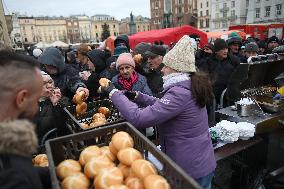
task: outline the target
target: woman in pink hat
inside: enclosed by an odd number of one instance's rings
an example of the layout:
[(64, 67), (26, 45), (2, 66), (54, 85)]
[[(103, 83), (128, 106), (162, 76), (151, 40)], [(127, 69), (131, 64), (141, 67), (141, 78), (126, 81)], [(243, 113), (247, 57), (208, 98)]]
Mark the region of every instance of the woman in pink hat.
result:
[(115, 86), (117, 89), (131, 91), (138, 91), (145, 94), (153, 96), (152, 95), (152, 93), (147, 83), (147, 82), (146, 78), (135, 71), (135, 62), (130, 53), (121, 53), (116, 62), (116, 68), (119, 72), (119, 74), (112, 78), (112, 82)]

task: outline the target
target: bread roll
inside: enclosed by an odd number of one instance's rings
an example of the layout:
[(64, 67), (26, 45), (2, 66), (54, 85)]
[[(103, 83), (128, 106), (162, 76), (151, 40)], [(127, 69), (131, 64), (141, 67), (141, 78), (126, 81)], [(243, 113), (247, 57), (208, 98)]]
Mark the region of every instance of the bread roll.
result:
[(62, 180), (67, 177), (70, 176), (77, 174), (79, 172), (81, 172), (81, 166), (77, 161), (70, 159), (69, 159), (62, 161), (56, 168), (56, 173), (58, 177)]
[(134, 144), (133, 138), (126, 132), (122, 131), (115, 133), (112, 137), (112, 143), (115, 148), (119, 151), (122, 149), (129, 147), (133, 148)]
[(114, 154), (116, 156), (118, 152), (118, 151), (114, 146), (111, 141), (109, 144), (109, 148), (112, 154)]
[(62, 183), (62, 189), (89, 189), (90, 185), (90, 181), (89, 180), (84, 174), (79, 172), (79, 173), (76, 174), (65, 178)]
[(111, 81), (106, 78), (102, 78), (99, 80), (99, 84), (103, 87), (105, 88), (109, 86), (109, 82)]
[(80, 92), (75, 94), (72, 100), (75, 104), (81, 104), (83, 101), (84, 103), (84, 101), (86, 97), (85, 92), (84, 91), (80, 91)]
[(144, 185), (142, 180), (137, 177), (133, 176), (128, 177), (125, 181), (125, 185), (130, 189), (144, 189)]
[(118, 160), (122, 163), (128, 166), (132, 166), (131, 165), (134, 161), (139, 159), (143, 159), (143, 158), (140, 152), (137, 150), (133, 148), (125, 148), (121, 150), (120, 150), (117, 155)]
[(92, 117), (93, 122), (95, 119), (95, 121), (99, 120), (103, 118), (106, 119), (104, 114), (100, 113), (95, 113)]
[(151, 175), (147, 176), (144, 180), (144, 185), (145, 189), (169, 189), (171, 188), (169, 184), (165, 178), (159, 175)]
[(101, 126), (105, 124), (106, 124), (106, 120), (104, 121), (98, 121), (90, 123), (89, 128), (93, 128)]
[(76, 107), (76, 112), (78, 116), (83, 115), (87, 110), (87, 104), (84, 102), (80, 103), (82, 104), (77, 104)]
[(83, 166), (89, 161), (93, 158), (96, 157), (100, 156), (101, 155), (101, 151), (100, 148), (95, 145), (91, 146), (89, 146), (82, 151), (80, 155), (79, 160), (80, 164)]
[(131, 168), (134, 174), (139, 178), (143, 180), (146, 176), (150, 175), (157, 174), (157, 171), (154, 165), (148, 161), (147, 161), (143, 159), (139, 159), (139, 160), (134, 161), (131, 166)]
[(101, 169), (110, 167), (114, 167), (115, 165), (110, 159), (105, 156), (101, 155), (100, 156), (93, 158), (88, 162), (86, 163), (84, 168), (84, 172), (87, 177), (92, 179), (93, 178), (97, 176)]
[(108, 189), (129, 189), (127, 186), (123, 185), (115, 185), (108, 187)]
[(86, 123), (80, 123), (80, 125), (83, 129), (87, 129), (91, 127)]
[(120, 163), (117, 167), (120, 169), (124, 177), (125, 178), (129, 177), (131, 173), (131, 167), (129, 166), (123, 165), (125, 164)]
[(48, 165), (48, 159), (46, 154), (39, 154), (33, 158), (33, 164), (34, 166), (47, 167)]
[(101, 154), (105, 156), (111, 160), (111, 161), (115, 161), (116, 160), (116, 156), (111, 152), (109, 146), (104, 146), (100, 148), (101, 150)]
[(110, 168), (102, 169), (99, 173), (95, 179), (94, 184), (95, 189), (106, 189), (111, 186), (114, 185), (124, 184), (123, 183), (123, 176), (120, 170), (117, 167), (114, 167)]
[(107, 117), (109, 117), (111, 113), (112, 112), (108, 109), (110, 108), (104, 107), (100, 107), (98, 110), (98, 112), (103, 114)]

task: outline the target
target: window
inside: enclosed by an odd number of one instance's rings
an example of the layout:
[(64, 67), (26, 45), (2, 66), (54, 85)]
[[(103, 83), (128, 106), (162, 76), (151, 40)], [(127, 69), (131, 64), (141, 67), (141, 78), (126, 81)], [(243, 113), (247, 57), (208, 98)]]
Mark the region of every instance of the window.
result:
[(178, 9), (178, 13), (182, 13), (182, 7), (179, 7)]
[(200, 28), (203, 28), (203, 20), (200, 20)]
[(98, 33), (96, 33), (96, 39), (98, 37)]
[(227, 16), (227, 12), (225, 12), (227, 11), (223, 12), (223, 18), (226, 18)]
[(256, 18), (260, 18), (260, 8), (256, 8), (255, 11), (255, 16)]
[(117, 35), (115, 31), (114, 34), (115, 37)]
[(222, 26), (223, 28), (227, 27), (227, 22), (225, 21), (222, 22)]
[(249, 5), (249, 0), (246, 0), (246, 7), (250, 6)]
[(219, 7), (218, 3), (217, 5), (216, 3), (216, 11), (218, 11)]
[(159, 1), (156, 1), (155, 4), (155, 8), (159, 8)]
[(207, 0), (206, 5), (206, 7), (209, 7), (209, 2)]
[(234, 17), (235, 15), (235, 10), (232, 10), (231, 13), (231, 17)]
[(219, 18), (219, 13), (216, 13), (215, 16), (217, 18)]
[(97, 25), (95, 25), (95, 29), (97, 29)]
[(209, 10), (206, 10), (206, 16), (209, 16)]
[(265, 15), (266, 17), (270, 17), (270, 6), (266, 6), (268, 7), (265, 7)]
[(227, 7), (227, 3), (223, 3), (223, 8)]
[(182, 4), (183, 3), (182, 0), (179, 0), (179, 4)]
[(233, 1), (232, 0), (231, 5), (232, 8), (235, 7), (235, 1)]
[(203, 14), (202, 16), (202, 11), (200, 11), (200, 15), (202, 18)]
[(256, 3), (260, 3), (260, 0), (256, 0)]
[(200, 8), (202, 8), (202, 3), (200, 3)]
[(282, 10), (282, 4), (277, 4), (276, 7), (276, 15), (281, 15), (282, 13), (281, 14)]
[(113, 25), (114, 30), (115, 29), (115, 25)]
[(204, 27), (209, 27), (209, 19), (207, 17), (206, 22), (206, 26)]

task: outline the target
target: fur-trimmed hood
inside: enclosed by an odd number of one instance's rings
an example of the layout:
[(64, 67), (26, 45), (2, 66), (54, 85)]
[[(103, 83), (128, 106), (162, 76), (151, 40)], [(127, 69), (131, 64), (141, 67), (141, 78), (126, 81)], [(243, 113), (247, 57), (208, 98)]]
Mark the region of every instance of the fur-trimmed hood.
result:
[(0, 154), (26, 156), (26, 157), (30, 156), (37, 151), (37, 138), (35, 132), (35, 128), (34, 124), (26, 120), (15, 120), (13, 121), (5, 122), (1, 122), (0, 125), (0, 131), (1, 135), (0, 140)]

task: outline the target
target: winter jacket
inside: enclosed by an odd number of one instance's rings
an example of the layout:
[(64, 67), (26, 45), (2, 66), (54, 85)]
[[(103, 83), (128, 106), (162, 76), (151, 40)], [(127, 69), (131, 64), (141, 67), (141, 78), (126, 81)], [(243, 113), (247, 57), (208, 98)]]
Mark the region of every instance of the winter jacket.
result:
[(0, 189), (42, 189), (43, 187), (41, 180), (36, 168), (32, 164), (32, 153), (34, 153), (37, 147), (37, 143), (36, 136), (34, 132), (34, 128), (31, 124), (27, 124), (27, 121), (23, 122), (17, 122), (13, 121), (14, 124), (0, 123), (0, 130), (1, 134), (0, 141)]
[(39, 145), (41, 141), (43, 136), (49, 131), (55, 128), (57, 128), (57, 133), (61, 135), (67, 134), (66, 131), (66, 121), (65, 114), (62, 109), (59, 105), (55, 106), (52, 104), (50, 100), (39, 101), (39, 110), (33, 119), (33, 123), (34, 122), (36, 126), (37, 124), (36, 131), (37, 134)]
[(70, 65), (65, 64), (64, 59), (59, 50), (55, 48), (47, 48), (42, 54), (39, 59), (40, 63), (44, 65), (49, 65), (54, 66), (58, 69), (58, 73), (56, 74), (51, 74), (44, 70), (46, 72), (51, 76), (55, 83), (55, 86), (60, 88), (62, 95), (71, 98), (79, 87), (85, 87), (86, 89), (86, 86), (81, 80), (78, 74), (78, 71), (75, 69)]
[(119, 35), (114, 41), (114, 46), (117, 47), (119, 43), (124, 43), (126, 46), (129, 52), (130, 52), (129, 39), (127, 35)]
[[(138, 80), (134, 85), (133, 83), (132, 90), (133, 91), (138, 91), (144, 94), (146, 94), (152, 96), (152, 93), (147, 83), (146, 78), (138, 73), (137, 72), (138, 76)], [(113, 77), (112, 82), (115, 86), (117, 89), (121, 90), (125, 90), (118, 82), (118, 76), (120, 75), (115, 75), (117, 76)]]
[[(114, 73), (113, 72), (110, 68), (110, 63), (112, 62), (109, 63), (107, 58), (106, 57), (105, 52), (101, 50), (96, 49), (87, 53), (87, 55), (91, 61), (95, 66), (95, 73), (96, 73), (98, 78), (106, 78), (110, 80), (117, 74), (117, 73), (116, 69)], [(112, 58), (111, 56), (109, 59)], [(116, 60), (115, 58), (114, 62)]]
[(227, 58), (223, 60), (218, 60), (215, 55), (212, 56), (206, 59), (199, 65), (199, 69), (209, 74), (210, 77), (213, 82), (213, 88), (215, 96), (217, 103), (219, 103), (219, 101), (222, 91), (227, 88), (227, 83), (230, 78), (232, 73), (239, 64), (240, 62), (238, 58), (237, 58), (233, 55), (229, 53)]
[[(160, 139), (160, 143), (164, 152), (191, 176), (194, 178), (199, 178), (207, 175), (215, 169), (216, 163), (214, 156), (214, 152), (208, 130), (208, 119), (206, 109), (205, 107), (201, 108), (196, 104), (196, 100), (192, 96), (190, 79), (186, 81), (182, 81), (171, 85), (164, 90), (164, 96), (160, 99), (139, 93), (135, 100), (136, 103), (129, 101), (122, 91), (113, 92), (111, 99), (113, 103), (121, 113), (123, 117), (137, 128), (146, 128), (154, 125), (158, 125)], [(142, 106), (143, 108), (138, 108)]]
[(149, 70), (149, 71), (144, 73), (147, 80), (148, 85), (151, 90), (153, 94), (153, 96), (157, 97), (161, 97), (161, 93), (163, 89), (163, 81), (162, 76), (163, 78), (163, 73), (161, 71), (164, 65), (162, 64), (161, 64), (158, 69), (154, 70)]

